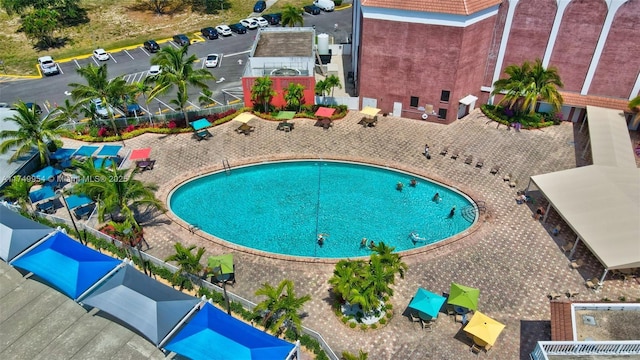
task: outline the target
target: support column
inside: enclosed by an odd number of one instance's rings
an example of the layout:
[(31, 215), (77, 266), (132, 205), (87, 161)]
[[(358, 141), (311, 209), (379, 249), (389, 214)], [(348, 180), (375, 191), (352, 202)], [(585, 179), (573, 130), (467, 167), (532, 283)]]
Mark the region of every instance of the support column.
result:
[(587, 95), (601, 56), (614, 18), (618, 9), (628, 0), (608, 0), (606, 3), (608, 7), (608, 11), (593, 56), (580, 94), (583, 95)]
[(559, 30), (563, 17), (563, 15), (567, 7), (571, 0), (557, 0), (557, 8), (555, 16), (554, 21), (548, 41), (544, 56), (542, 62), (543, 67), (547, 68), (553, 51)]
[(578, 236), (577, 236), (573, 247), (570, 252), (568, 257), (569, 257), (570, 260), (573, 259), (573, 255), (574, 255), (578, 245), (580, 241), (580, 237)]
[[(504, 27), (500, 46), (497, 58), (492, 81), (491, 86), (493, 90), (493, 83), (500, 78), (501, 71), (504, 60), (506, 49), (508, 42), (513, 20), (516, 7), (519, 1), (520, 0), (510, 0)], [(493, 103), (494, 96), (490, 96), (489, 103)]]

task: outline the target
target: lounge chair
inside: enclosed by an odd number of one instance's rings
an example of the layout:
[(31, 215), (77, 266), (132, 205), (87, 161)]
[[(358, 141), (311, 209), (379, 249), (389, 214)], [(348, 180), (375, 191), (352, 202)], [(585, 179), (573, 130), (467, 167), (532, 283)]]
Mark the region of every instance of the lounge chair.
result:
[(454, 150), (452, 153), (451, 158), (452, 159), (456, 160), (459, 156), (459, 152), (458, 150)]
[(453, 305), (449, 304), (446, 304), (445, 309), (446, 314), (450, 316), (455, 316), (456, 314), (455, 310)]
[(446, 156), (448, 152), (448, 146), (446, 146), (441, 150), (440, 155)]
[(194, 137), (199, 141), (206, 139), (207, 139), (210, 137), (212, 137), (212, 135), (207, 129), (203, 129), (194, 133)]
[(53, 214), (56, 212), (54, 200), (52, 199), (45, 202), (39, 203), (36, 207), (39, 212), (42, 212), (48, 214)]
[(476, 168), (482, 168), (484, 164), (484, 160), (483, 158), (479, 158), (477, 162), (476, 163)]
[(517, 185), (517, 181), (516, 179), (512, 179), (509, 181), (509, 185), (511, 188), (515, 188)]
[(138, 169), (141, 171), (152, 170), (154, 167), (156, 160), (145, 160), (143, 161), (137, 161), (136, 164), (137, 169)]
[(577, 269), (581, 267), (584, 263), (585, 262), (581, 259), (576, 259), (578, 260), (573, 260), (570, 265), (571, 268), (573, 269)]
[(490, 173), (494, 175), (495, 175), (499, 172), (501, 165), (497, 164), (495, 165), (490, 169)]
[(423, 330), (429, 331), (429, 332), (433, 331), (433, 321), (422, 321)]
[(574, 243), (573, 242), (569, 242), (565, 244), (560, 248), (565, 252), (565, 253), (571, 251), (573, 249), (574, 245)]
[(471, 165), (473, 161), (473, 156), (471, 155), (467, 155), (467, 156), (464, 162), (465, 162), (465, 164)]
[(546, 296), (550, 299), (548, 300), (554, 300), (559, 299), (562, 295), (562, 294), (556, 291), (550, 293)]
[(75, 216), (77, 220), (88, 219), (93, 210), (93, 204), (86, 204), (88, 205), (81, 206), (73, 210)]
[(481, 352), (482, 348), (478, 345), (474, 343), (472, 343), (470, 349), (470, 351), (474, 353), (475, 354), (479, 354)]
[(421, 328), (424, 328), (424, 325), (423, 320), (416, 315), (412, 312), (411, 313), (410, 311), (409, 316), (412, 323), (418, 322), (419, 324), (420, 322)]
[(512, 174), (511, 173), (507, 173), (503, 178), (503, 181), (508, 182), (511, 180), (512, 176)]
[(600, 283), (599, 279), (594, 277), (595, 278), (590, 279), (585, 282), (585, 285), (589, 288), (595, 290), (599, 288), (600, 287)]

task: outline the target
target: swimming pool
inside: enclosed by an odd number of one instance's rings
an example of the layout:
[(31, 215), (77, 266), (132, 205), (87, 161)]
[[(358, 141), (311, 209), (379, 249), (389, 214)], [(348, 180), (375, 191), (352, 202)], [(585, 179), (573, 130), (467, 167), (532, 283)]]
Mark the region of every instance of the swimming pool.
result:
[[(382, 241), (400, 251), (412, 249), (447, 239), (468, 229), (478, 218), (471, 199), (454, 189), (417, 177), (417, 186), (410, 186), (411, 175), (394, 170), (363, 164), (316, 160), (273, 162), (234, 168), (228, 173), (223, 171), (201, 176), (178, 186), (169, 196), (169, 208), (176, 216), (207, 233), (235, 244), (263, 251), (285, 255), (324, 258), (342, 258), (370, 255), (370, 249), (360, 246), (363, 237), (376, 242)], [(425, 240), (414, 242), (409, 236), (413, 231)], [(324, 244), (320, 246), (317, 240), (317, 234), (326, 234)], [(435, 192), (441, 195), (440, 202), (433, 202)], [(404, 184), (402, 191), (396, 189), (398, 181)], [(453, 217), (448, 217), (453, 206), (457, 208)]]

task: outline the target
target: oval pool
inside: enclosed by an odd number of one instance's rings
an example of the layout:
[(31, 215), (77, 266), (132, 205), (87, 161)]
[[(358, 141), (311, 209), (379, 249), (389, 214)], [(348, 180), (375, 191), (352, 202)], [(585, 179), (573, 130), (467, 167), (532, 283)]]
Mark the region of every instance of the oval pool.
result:
[[(273, 162), (234, 168), (228, 174), (223, 171), (202, 176), (184, 183), (172, 191), (168, 201), (170, 210), (185, 222), (219, 238), (238, 245), (267, 252), (293, 256), (328, 258), (343, 258), (370, 255), (369, 247), (361, 247), (361, 238), (376, 242), (382, 241), (399, 251), (408, 250), (442, 241), (466, 230), (475, 222), (477, 215), (471, 199), (456, 190), (416, 176), (416, 187), (409, 186), (412, 175), (394, 170), (364, 164), (314, 160)], [(317, 234), (326, 234), (324, 244), (320, 246), (317, 240)], [(441, 195), (440, 203), (432, 201), (435, 192)], [(419, 235), (418, 241), (413, 241), (410, 235), (413, 231)], [(396, 189), (398, 181), (404, 184), (402, 191)], [(453, 217), (449, 216), (453, 206), (457, 208)]]

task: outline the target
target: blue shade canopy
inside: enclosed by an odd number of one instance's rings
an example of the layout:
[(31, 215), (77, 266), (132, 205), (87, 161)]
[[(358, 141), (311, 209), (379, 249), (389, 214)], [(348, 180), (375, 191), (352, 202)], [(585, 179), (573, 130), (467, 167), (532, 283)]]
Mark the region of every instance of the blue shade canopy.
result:
[(67, 205), (70, 210), (80, 206), (82, 206), (93, 202), (91, 199), (84, 195), (72, 195), (65, 198)]
[(91, 146), (86, 145), (82, 146), (73, 153), (73, 156), (89, 157), (93, 155), (93, 153), (99, 148), (96, 146)]
[(130, 265), (126, 265), (107, 280), (102, 283), (86, 297), (81, 300), (83, 304), (95, 307), (119, 319), (136, 329), (153, 343), (157, 345), (199, 301), (199, 300), (163, 284), (138, 271)]
[(207, 120), (203, 118), (192, 122), (191, 125), (194, 129), (196, 131), (200, 130), (207, 127), (211, 125), (211, 123)]
[(94, 167), (98, 169), (100, 168), (109, 167), (114, 163), (112, 159), (110, 158), (98, 158), (93, 160), (94, 166)]
[(49, 186), (43, 186), (41, 189), (30, 192), (29, 195), (30, 201), (33, 203), (43, 200), (51, 198), (56, 196), (55, 192), (53, 188)]
[(71, 298), (75, 299), (109, 272), (122, 262), (121, 261), (100, 253), (83, 245), (61, 232), (57, 232), (49, 238), (22, 256), (11, 262), (13, 266), (32, 272), (52, 285)]
[(446, 300), (446, 298), (440, 295), (431, 292), (422, 288), (418, 288), (418, 289), (412, 300), (409, 305), (409, 307), (425, 314), (432, 318), (436, 318), (439, 312)]
[(101, 157), (116, 157), (119, 151), (122, 147), (123, 146), (117, 145), (104, 145), (100, 150), (96, 156)]
[(186, 357), (193, 359), (238, 360), (284, 360), (292, 349), (294, 345), (251, 326), (226, 314), (209, 303), (205, 303), (203, 307), (170, 341), (165, 348)]
[(58, 175), (62, 173), (62, 171), (51, 166), (48, 166), (31, 174), (31, 176), (38, 179), (39, 180), (43, 181), (47, 181), (50, 179), (54, 178)]
[(76, 151), (76, 149), (62, 148), (58, 148), (51, 156), (51, 158), (56, 160), (60, 160), (69, 159)]
[(9, 261), (42, 238), (52, 232), (54, 229), (24, 217), (18, 213), (12, 211), (4, 206), (0, 206), (0, 257), (5, 261)]

